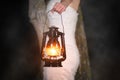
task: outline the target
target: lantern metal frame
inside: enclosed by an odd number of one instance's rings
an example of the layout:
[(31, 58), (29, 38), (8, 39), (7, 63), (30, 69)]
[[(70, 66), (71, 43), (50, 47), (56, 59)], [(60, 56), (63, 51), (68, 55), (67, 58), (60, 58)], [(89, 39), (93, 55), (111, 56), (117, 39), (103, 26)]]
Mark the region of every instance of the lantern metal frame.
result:
[[(54, 26), (53, 26), (49, 28), (49, 31), (43, 33), (43, 37), (41, 51), (41, 59), (46, 62), (45, 63), (44, 67), (62, 67), (62, 63), (60, 63), (66, 59), (66, 51), (65, 44), (65, 40), (64, 36), (65, 34), (59, 31), (58, 32), (58, 28)], [(47, 47), (45, 46), (51, 44), (48, 42), (54, 42), (54, 40), (57, 40), (60, 45), (61, 49), (60, 55), (59, 56), (57, 55), (58, 56), (54, 56), (46, 55), (46, 54), (44, 49)], [(61, 40), (61, 42), (58, 41), (58, 38), (62, 39)], [(49, 40), (46, 39), (49, 38)]]

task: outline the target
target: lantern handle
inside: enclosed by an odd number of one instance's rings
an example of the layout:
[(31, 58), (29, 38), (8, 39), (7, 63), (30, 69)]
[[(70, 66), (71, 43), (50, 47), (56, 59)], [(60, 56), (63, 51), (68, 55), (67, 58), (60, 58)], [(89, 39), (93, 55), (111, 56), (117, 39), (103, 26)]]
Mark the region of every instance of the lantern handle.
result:
[[(64, 27), (62, 14), (63, 13), (59, 14), (61, 18), (61, 24), (63, 28), (63, 34), (64, 32)], [(43, 30), (44, 33), (44, 29), (47, 22), (47, 16), (46, 14), (45, 24)], [(52, 11), (50, 10), (46, 13), (48, 14)]]

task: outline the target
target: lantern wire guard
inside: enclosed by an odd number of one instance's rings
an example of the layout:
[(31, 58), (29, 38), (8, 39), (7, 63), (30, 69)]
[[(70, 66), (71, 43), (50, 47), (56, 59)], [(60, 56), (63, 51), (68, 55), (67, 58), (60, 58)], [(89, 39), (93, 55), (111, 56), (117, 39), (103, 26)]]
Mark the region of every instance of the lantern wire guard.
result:
[[(61, 62), (65, 60), (66, 58), (66, 52), (65, 45), (65, 41), (64, 34), (65, 36), (64, 29), (64, 28), (62, 16), (60, 13), (61, 19), (61, 23), (63, 28), (63, 32), (60, 32), (58, 29), (58, 27), (54, 26), (49, 27), (49, 31), (44, 32), (44, 30), (45, 26), (43, 29), (43, 37), (41, 51), (41, 58), (45, 63), (44, 67), (62, 67), (62, 66)], [(51, 10), (47, 12), (47, 15), (50, 11), (51, 12)], [(47, 16), (46, 19), (47, 21)], [(45, 23), (46, 25), (46, 20)]]

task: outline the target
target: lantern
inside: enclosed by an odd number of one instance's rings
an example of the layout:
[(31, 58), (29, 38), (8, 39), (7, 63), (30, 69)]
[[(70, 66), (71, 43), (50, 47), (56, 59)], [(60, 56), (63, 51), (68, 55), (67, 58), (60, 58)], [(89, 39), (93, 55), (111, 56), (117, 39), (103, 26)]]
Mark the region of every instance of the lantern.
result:
[(50, 27), (48, 32), (44, 32), (43, 35), (42, 46), (41, 50), (42, 48), (41, 53), (41, 57), (44, 62), (45, 60), (45, 65), (43, 66), (48, 67), (62, 67), (62, 66), (61, 62), (65, 60), (66, 58), (66, 51), (65, 46), (64, 33), (60, 32), (59, 32), (57, 27), (51, 26), (53, 27)]

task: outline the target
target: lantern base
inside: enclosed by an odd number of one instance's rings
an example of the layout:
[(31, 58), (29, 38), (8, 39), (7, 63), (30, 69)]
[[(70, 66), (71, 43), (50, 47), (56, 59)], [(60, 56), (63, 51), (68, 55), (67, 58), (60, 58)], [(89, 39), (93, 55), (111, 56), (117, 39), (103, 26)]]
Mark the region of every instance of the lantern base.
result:
[(45, 62), (44, 68), (45, 67), (62, 67), (62, 66), (61, 62)]

